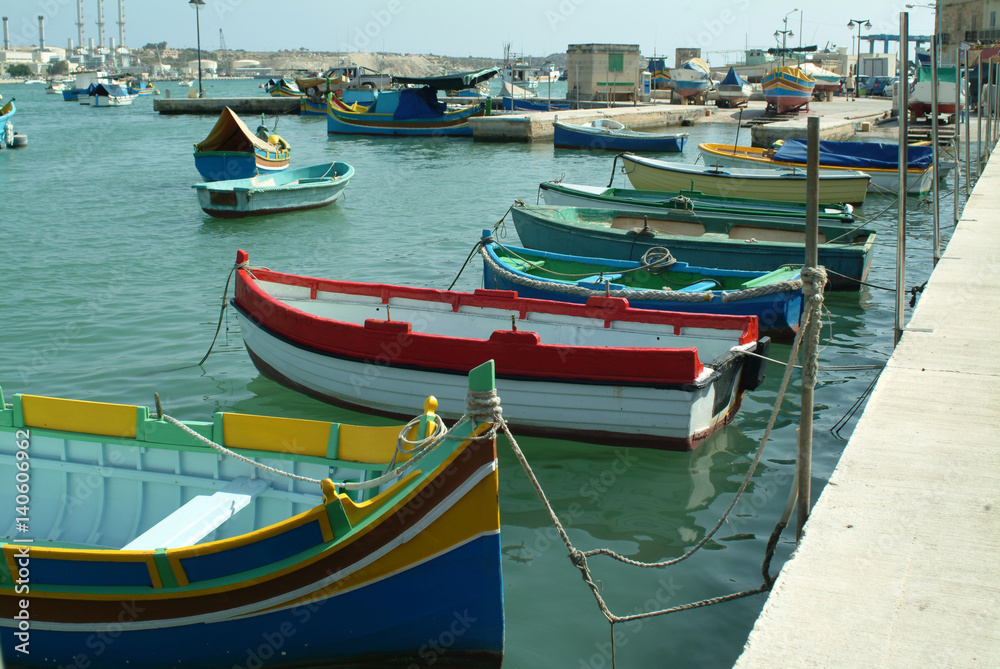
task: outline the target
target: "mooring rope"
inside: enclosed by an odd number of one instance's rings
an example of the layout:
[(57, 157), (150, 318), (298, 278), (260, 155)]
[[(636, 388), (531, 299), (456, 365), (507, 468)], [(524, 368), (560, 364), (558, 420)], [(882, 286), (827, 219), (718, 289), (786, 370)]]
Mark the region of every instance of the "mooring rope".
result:
[(196, 366), (202, 365), (209, 357), (216, 343), (228, 302), (227, 298), (229, 286), (233, 275), (236, 271), (242, 269), (247, 271), (256, 280), (253, 274), (253, 270), (259, 270), (270, 271), (265, 267), (251, 267), (248, 261), (238, 263), (234, 264), (227, 278), (222, 297), (222, 301), (219, 318), (214, 336), (209, 348), (206, 353)]

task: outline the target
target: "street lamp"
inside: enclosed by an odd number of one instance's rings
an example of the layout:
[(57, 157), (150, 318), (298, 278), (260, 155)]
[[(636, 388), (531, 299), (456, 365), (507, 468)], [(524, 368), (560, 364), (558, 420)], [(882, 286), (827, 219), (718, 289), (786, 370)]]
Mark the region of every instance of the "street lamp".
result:
[(783, 21), (785, 30), (776, 30), (774, 36), (776, 41), (781, 34), (782, 57), (780, 65), (784, 66), (784, 60), (786, 49), (787, 37), (794, 37), (794, 33), (787, 28), (787, 19), (792, 14), (799, 11), (798, 9), (793, 9), (784, 16)]
[(847, 28), (852, 29), (856, 24), (858, 28), (857, 53), (857, 63), (855, 71), (855, 78), (857, 82), (856, 86), (860, 89), (860, 50), (861, 30), (862, 24), (867, 29), (871, 29), (872, 25), (868, 19), (857, 20), (855, 19), (850, 19)]
[(204, 93), (202, 83), (202, 70), (200, 44), (200, 9), (206, 4), (204, 0), (189, 0), (189, 5), (195, 10), (196, 14), (197, 45), (198, 63), (199, 98), (204, 97)]

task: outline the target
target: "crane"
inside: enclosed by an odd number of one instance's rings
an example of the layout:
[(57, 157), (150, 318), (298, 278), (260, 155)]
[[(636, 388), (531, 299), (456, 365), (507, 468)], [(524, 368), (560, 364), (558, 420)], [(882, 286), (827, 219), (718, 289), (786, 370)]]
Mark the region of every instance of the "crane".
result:
[[(223, 31), (220, 27), (219, 33), (220, 45), (220, 53), (219, 57), (220, 65), (222, 65), (222, 61), (226, 54), (226, 45), (224, 37)], [(232, 74), (231, 67), (222, 70), (228, 74)]]

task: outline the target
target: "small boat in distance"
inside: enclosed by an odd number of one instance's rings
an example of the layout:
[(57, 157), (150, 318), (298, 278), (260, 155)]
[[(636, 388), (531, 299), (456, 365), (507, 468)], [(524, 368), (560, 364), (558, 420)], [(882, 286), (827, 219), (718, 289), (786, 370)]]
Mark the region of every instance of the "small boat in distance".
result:
[(288, 170), (273, 174), (265, 174), (243, 179), (216, 181), (197, 184), (192, 187), (197, 190), (200, 206), (206, 213), (219, 218), (239, 218), (310, 209), (326, 206), (336, 201), (354, 174), (354, 167), (342, 162), (335, 162)]
[(609, 118), (596, 119), (578, 125), (558, 121), (558, 114), (553, 122), (554, 132), (554, 147), (559, 148), (593, 149), (623, 151), (671, 152), (681, 152), (688, 137), (689, 133), (651, 133), (628, 130), (624, 124)]
[(118, 107), (132, 105), (136, 97), (135, 95), (131, 95), (124, 87), (116, 84), (110, 84), (100, 83), (95, 86), (88, 96), (92, 101), (91, 103), (93, 107)]
[(716, 101), (716, 106), (726, 108), (746, 106), (752, 92), (752, 86), (742, 77), (737, 73), (734, 67), (730, 67), (726, 76), (716, 87), (717, 100)]
[(195, 166), (206, 181), (212, 181), (249, 178), (259, 174), (275, 173), (287, 169), (290, 161), (290, 147), (281, 137), (267, 129), (262, 123), (255, 135), (230, 107), (225, 107), (215, 125), (205, 140), (194, 145)]
[[(712, 195), (806, 203), (806, 172), (798, 167), (773, 168), (769, 170), (690, 165), (659, 160), (624, 152), (621, 157), (626, 175), (634, 188), (645, 190), (677, 191), (689, 189)], [(821, 202), (857, 205), (863, 204), (871, 177), (864, 172), (849, 170), (840, 173), (821, 173), (819, 188)]]
[[(764, 353), (770, 341), (758, 338), (756, 317), (681, 313), (634, 309), (622, 298), (591, 297), (586, 305), (519, 298), (510, 290), (483, 290), (467, 293), (316, 278), (256, 269), (236, 271), (236, 307), (247, 352), (261, 373), (282, 384), (334, 404), (390, 416), (401, 414), (414, 399), (413, 391), (429, 383), (437, 390), (438, 414), (447, 419), (460, 417), (465, 410), (464, 374), (487, 358), (495, 361), (497, 393), (503, 400), (503, 415), (515, 431), (619, 446), (630, 445), (689, 451), (734, 418), (746, 390), (754, 390), (762, 380), (764, 367), (750, 352)], [(241, 250), (237, 263), (248, 259)]]
[(782, 66), (769, 71), (762, 79), (762, 87), (767, 105), (767, 111), (780, 114), (805, 108), (806, 111), (812, 95), (816, 80), (798, 68), (789, 66)]
[[(0, 405), (0, 475), (12, 481), (30, 452), (31, 522), (11, 504), (0, 511), (4, 551), (9, 557), (14, 546), (30, 546), (31, 582), (31, 653), (16, 652), (19, 611), (25, 611), (25, 593), (9, 577), (0, 581), (0, 644), (4, 656), (24, 669), (70, 666), (94, 651), (95, 640), (113, 630), (99, 652), (101, 668), (200, 669), (258, 662), (255, 649), (266, 649), (268, 669), (332, 666), (344, 667), (417, 666), (427, 659), (427, 639), (440, 639), (442, 624), (459, 630), (446, 648), (450, 666), (498, 669), (502, 661), (504, 628), (496, 446), (488, 423), (465, 419), (445, 434), (431, 396), (438, 391), (419, 380), (413, 391), (425, 405), (405, 408), (421, 424), (371, 427), (314, 420), (217, 412), (200, 421), (177, 422), (139, 406), (16, 394)], [(494, 390), (492, 364), (488, 363), (455, 380), (470, 391), (489, 393)], [(396, 451), (401, 436), (417, 443), (413, 454)]]

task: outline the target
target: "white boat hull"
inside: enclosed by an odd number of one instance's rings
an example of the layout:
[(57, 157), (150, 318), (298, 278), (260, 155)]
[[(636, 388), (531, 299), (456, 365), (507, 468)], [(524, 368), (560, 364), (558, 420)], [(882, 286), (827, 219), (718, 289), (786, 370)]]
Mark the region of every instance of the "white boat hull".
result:
[[(711, 432), (733, 415), (740, 404), (739, 377), (730, 384), (712, 384), (690, 391), (641, 387), (532, 381), (497, 378), (497, 388), (506, 418), (514, 425), (538, 428), (562, 433), (625, 434), (683, 440)], [(433, 386), (439, 403), (437, 413), (453, 421), (464, 413), (468, 384), (464, 375), (383, 365), (321, 354), (300, 348), (276, 337), (246, 317), (240, 320), (246, 348), (261, 371), (288, 385), (337, 404), (360, 407), (391, 415), (404, 414), (424, 399), (428, 385)], [(713, 407), (720, 404), (726, 408), (713, 415)], [(716, 401), (716, 392), (726, 392), (727, 396)]]
[(92, 104), (96, 107), (118, 107), (132, 105), (135, 98), (134, 96), (91, 96), (93, 100)]

